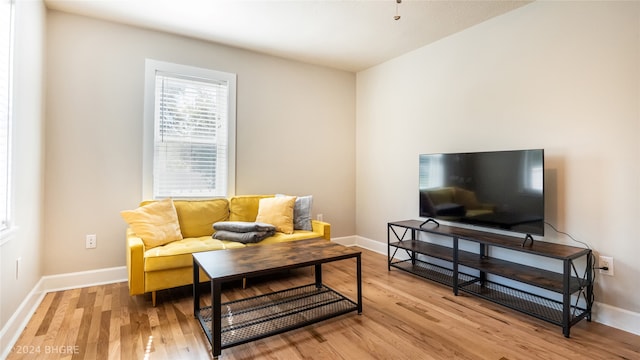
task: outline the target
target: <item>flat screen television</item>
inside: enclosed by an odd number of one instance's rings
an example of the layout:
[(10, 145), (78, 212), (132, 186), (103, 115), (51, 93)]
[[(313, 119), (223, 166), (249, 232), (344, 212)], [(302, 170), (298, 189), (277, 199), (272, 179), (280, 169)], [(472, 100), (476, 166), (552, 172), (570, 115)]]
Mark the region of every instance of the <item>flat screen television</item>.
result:
[(544, 150), (540, 149), (458, 153), (423, 154), (419, 155), (419, 217), (451, 222), (526, 234), (544, 236)]

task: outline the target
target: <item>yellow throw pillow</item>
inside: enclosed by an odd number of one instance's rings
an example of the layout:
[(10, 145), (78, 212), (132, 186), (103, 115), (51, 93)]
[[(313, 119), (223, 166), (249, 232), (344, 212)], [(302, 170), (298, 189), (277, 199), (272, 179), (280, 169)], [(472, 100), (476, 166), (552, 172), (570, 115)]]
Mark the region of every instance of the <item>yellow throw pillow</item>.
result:
[(258, 213), (256, 218), (256, 222), (260, 222), (270, 224), (275, 226), (277, 231), (287, 234), (293, 233), (294, 229), (293, 223), (294, 215), (294, 206), (296, 198), (295, 196), (281, 196), (283, 197), (266, 198), (260, 199), (259, 204)]
[(181, 232), (175, 207), (171, 198), (151, 203), (133, 210), (129, 210), (121, 211), (121, 216), (129, 225), (137, 236), (141, 238), (147, 249), (167, 244), (174, 241), (183, 239)]

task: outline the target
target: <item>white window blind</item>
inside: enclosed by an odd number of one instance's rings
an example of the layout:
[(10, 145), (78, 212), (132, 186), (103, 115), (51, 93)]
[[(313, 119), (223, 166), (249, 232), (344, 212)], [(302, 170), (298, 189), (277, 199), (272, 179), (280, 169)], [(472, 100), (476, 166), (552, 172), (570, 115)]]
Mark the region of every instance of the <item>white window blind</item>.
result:
[[(234, 141), (229, 141), (233, 136), (235, 109), (235, 75), (182, 66), (178, 66), (177, 71), (165, 70), (166, 66), (156, 66), (154, 70), (153, 143), (153, 198), (196, 198), (225, 197), (229, 195), (231, 172), (235, 168), (232, 163)], [(156, 65), (167, 63), (152, 62)]]
[(11, 75), (12, 41), (12, 23), (13, 2), (10, 0), (0, 0), (0, 232), (8, 229), (10, 225), (10, 187), (11, 183), (10, 179), (11, 155), (10, 149), (11, 143), (10, 139), (11, 131), (11, 86), (12, 88)]

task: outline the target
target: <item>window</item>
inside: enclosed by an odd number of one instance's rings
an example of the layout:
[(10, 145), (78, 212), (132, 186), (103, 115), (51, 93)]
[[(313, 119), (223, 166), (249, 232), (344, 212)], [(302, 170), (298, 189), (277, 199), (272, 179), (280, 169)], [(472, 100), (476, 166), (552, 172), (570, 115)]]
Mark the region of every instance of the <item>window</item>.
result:
[(146, 66), (144, 147), (144, 161), (143, 188), (145, 198), (200, 198), (223, 197), (233, 195), (235, 179), (235, 101), (236, 75), (228, 73), (157, 61), (147, 59)]
[(12, 64), (13, 12), (13, 1), (9, 0), (0, 0), (0, 234), (10, 228), (11, 190), (11, 114)]

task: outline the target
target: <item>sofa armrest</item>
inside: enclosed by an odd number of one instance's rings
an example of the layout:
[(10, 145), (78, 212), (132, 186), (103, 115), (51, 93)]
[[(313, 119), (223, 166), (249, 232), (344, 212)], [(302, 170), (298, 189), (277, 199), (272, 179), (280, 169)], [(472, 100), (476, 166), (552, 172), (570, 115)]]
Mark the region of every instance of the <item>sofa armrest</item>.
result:
[(323, 238), (327, 240), (331, 240), (331, 226), (329, 223), (316, 220), (312, 220), (312, 226), (313, 232), (316, 232), (322, 235)]
[(130, 295), (137, 295), (144, 294), (144, 257), (145, 247), (141, 238), (137, 237), (130, 227), (126, 232), (126, 254), (128, 278), (128, 282)]

